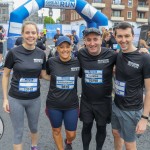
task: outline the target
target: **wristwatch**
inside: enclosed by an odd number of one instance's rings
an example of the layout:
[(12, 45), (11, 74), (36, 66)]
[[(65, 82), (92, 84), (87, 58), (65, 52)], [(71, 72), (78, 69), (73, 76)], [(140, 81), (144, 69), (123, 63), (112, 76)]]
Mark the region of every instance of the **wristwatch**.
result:
[(148, 120), (149, 118), (149, 117), (142, 115), (141, 114), (141, 118)]

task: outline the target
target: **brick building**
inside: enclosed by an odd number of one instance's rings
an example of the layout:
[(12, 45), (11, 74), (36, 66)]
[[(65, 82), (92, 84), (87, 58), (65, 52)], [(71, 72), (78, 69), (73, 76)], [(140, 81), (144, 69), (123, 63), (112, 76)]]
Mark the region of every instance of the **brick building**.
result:
[[(108, 25), (109, 26), (113, 26), (118, 23), (122, 21), (126, 21), (131, 23), (133, 26), (137, 27), (143, 24), (147, 24), (149, 19), (150, 22), (150, 0), (87, 0), (88, 4), (89, 3), (98, 10), (107, 16), (109, 20)], [(76, 11), (72, 10), (61, 10), (61, 15), (62, 23), (65, 24), (74, 24), (79, 25), (83, 24), (86, 25), (85, 21), (80, 17)]]
[(7, 23), (9, 19), (9, 4), (7, 3), (0, 3), (0, 23)]

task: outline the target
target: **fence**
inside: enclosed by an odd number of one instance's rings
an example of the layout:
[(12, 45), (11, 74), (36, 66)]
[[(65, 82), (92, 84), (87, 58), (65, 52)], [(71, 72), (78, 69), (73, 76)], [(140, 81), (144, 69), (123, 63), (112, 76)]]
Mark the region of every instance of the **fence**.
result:
[(15, 42), (18, 37), (19, 36), (14, 36), (16, 37), (5, 37), (3, 43), (3, 61), (2, 59), (4, 65), (5, 58), (7, 54), (7, 52), (13, 48), (15, 44)]

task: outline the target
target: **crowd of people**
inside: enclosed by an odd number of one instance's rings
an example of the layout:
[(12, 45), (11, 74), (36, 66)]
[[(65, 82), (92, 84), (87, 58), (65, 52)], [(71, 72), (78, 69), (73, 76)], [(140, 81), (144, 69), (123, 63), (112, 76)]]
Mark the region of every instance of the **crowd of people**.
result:
[[(81, 136), (83, 146), (83, 150), (89, 150), (92, 135), (91, 130), (95, 119), (97, 129), (95, 138), (96, 142), (96, 150), (102, 150), (105, 140), (107, 131), (106, 130), (107, 124), (111, 123), (112, 127), (112, 131), (114, 138), (114, 146), (115, 150), (122, 150), (124, 144), (127, 150), (137, 150), (136, 143), (137, 137), (146, 131), (150, 110), (150, 56), (144, 48), (142, 53), (133, 45), (134, 33), (132, 25), (126, 22), (119, 23), (113, 30), (100, 32), (100, 30), (96, 28), (86, 28), (83, 32), (84, 45), (81, 49), (77, 51), (76, 57), (72, 56), (73, 45), (77, 45), (79, 40), (74, 29), (71, 35), (64, 35), (60, 33), (60, 29), (58, 28), (53, 40), (55, 44), (57, 55), (56, 57), (50, 57), (46, 62), (46, 57), (44, 51), (37, 47), (38, 31), (36, 24), (32, 22), (25, 22), (22, 27), (22, 41), (21, 45), (17, 46), (8, 52), (4, 66), (4, 71), (2, 80), (3, 96), (4, 97), (3, 104), (4, 111), (9, 113), (14, 132), (14, 141), (13, 150), (23, 150), (22, 141), (24, 122), (24, 113), (26, 113), (29, 127), (31, 134), (31, 150), (38, 150), (38, 121), (41, 104), (40, 97), (40, 78), (50, 81), (49, 89), (46, 100), (46, 115), (50, 121), (54, 141), (58, 150), (72, 150), (72, 143), (76, 136), (76, 131), (79, 117), (83, 124)], [(81, 100), (79, 101), (77, 93), (77, 82), (79, 76), (82, 82), (82, 89)], [(62, 135), (62, 122), (64, 122), (66, 136), (64, 141)], [(9, 83), (10, 73), (13, 68), (13, 72), (10, 89), (8, 91)], [(113, 82), (113, 78), (114, 80), (114, 101), (112, 97)], [(145, 88), (145, 96), (143, 101), (143, 88)], [(115, 52), (119, 44), (119, 53)]]

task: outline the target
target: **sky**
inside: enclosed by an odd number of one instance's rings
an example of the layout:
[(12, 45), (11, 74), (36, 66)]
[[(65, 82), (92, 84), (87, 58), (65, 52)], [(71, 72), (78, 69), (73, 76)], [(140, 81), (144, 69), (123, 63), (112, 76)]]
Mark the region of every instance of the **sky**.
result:
[[(27, 1), (29, 0), (13, 0), (14, 2), (14, 8), (16, 8), (20, 6)], [(53, 9), (53, 14), (52, 18), (56, 21), (56, 20), (60, 15), (60, 10), (58, 9)], [(45, 8), (44, 11), (44, 16), (48, 16), (48, 9)], [(41, 16), (41, 9), (39, 12), (39, 16)]]

